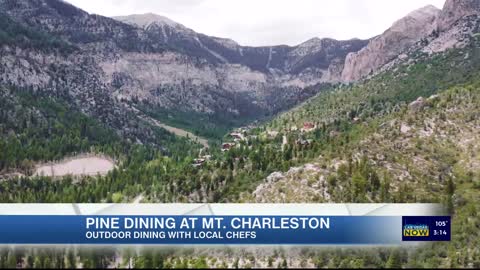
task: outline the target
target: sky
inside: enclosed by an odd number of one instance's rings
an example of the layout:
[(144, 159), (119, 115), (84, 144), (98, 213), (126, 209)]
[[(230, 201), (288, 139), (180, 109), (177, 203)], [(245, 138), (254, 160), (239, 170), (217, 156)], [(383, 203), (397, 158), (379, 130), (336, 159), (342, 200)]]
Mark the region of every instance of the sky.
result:
[(442, 9), (445, 0), (66, 0), (74, 5), (91, 13), (107, 16), (153, 13), (165, 16), (197, 32), (217, 37), (230, 38), (242, 45), (258, 46), (281, 45), (296, 45), (313, 37), (326, 38), (332, 38), (340, 40), (355, 38), (367, 39), (382, 33), (397, 20), (414, 10), (430, 4)]

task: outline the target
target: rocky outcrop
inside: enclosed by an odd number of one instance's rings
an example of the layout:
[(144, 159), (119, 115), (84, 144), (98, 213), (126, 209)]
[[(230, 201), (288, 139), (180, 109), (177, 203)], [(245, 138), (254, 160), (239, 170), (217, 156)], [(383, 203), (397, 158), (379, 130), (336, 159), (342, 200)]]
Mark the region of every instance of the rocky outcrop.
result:
[(469, 44), (470, 39), (477, 29), (480, 21), (480, 1), (476, 0), (447, 0), (442, 10), (440, 10), (432, 6), (427, 6), (409, 14), (404, 18), (398, 21), (389, 29), (382, 34), (372, 39), (366, 47), (357, 52), (350, 53), (346, 58), (345, 63), (345, 67), (341, 77), (342, 81), (350, 82), (359, 80), (371, 74), (374, 74), (386, 70), (401, 62), (409, 61), (410, 55), (414, 55), (418, 51), (429, 54), (442, 52), (452, 48), (461, 48)]
[(480, 17), (477, 15), (469, 15), (469, 16), (460, 18), (451, 25), (448, 29), (441, 31), (441, 32), (437, 30), (434, 34), (430, 36), (425, 39), (426, 44), (420, 44), (419, 50), (428, 54), (438, 53), (446, 51), (447, 49), (456, 48), (462, 48), (466, 46), (471, 43), (472, 36), (476, 33), (478, 33), (480, 24)]
[(441, 11), (433, 6), (427, 6), (411, 13), (394, 23), (387, 31), (371, 40), (368, 45), (359, 51), (348, 54), (345, 61), (345, 65), (341, 77), (343, 81), (355, 81), (360, 79), (367, 75), (376, 71), (384, 65), (398, 56), (410, 46), (414, 44), (422, 38), (432, 33), (435, 27), (435, 23)]
[(449, 29), (452, 25), (460, 19), (466, 16), (475, 15), (480, 15), (480, 1), (476, 0), (447, 0), (444, 5), (443, 9), (438, 19), (437, 26), (439, 31), (445, 31)]
[(141, 28), (147, 28), (153, 25), (162, 26), (166, 26), (174, 28), (178, 30), (188, 31), (189, 29), (182, 25), (166, 17), (159, 15), (151, 13), (144, 14), (136, 14), (125, 16), (115, 16), (112, 18), (126, 23), (135, 25)]
[(419, 97), (420, 98), (416, 98), (418, 99), (414, 101), (409, 104), (409, 106), (408, 106), (411, 111), (416, 112), (420, 111), (425, 105), (425, 99), (423, 97)]

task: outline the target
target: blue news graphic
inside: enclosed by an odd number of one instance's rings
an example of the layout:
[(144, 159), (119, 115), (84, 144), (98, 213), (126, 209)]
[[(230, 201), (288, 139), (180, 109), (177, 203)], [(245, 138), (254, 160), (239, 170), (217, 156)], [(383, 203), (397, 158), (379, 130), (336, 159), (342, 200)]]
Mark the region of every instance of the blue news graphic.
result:
[(451, 237), (451, 231), (450, 227), (451, 221), (451, 216), (403, 216), (402, 219), (402, 241), (450, 241)]
[[(399, 216), (184, 216), (180, 215), (164, 216), (103, 216), (59, 215), (2, 215), (0, 219), (0, 243), (5, 244), (176, 244), (180, 245), (189, 244), (298, 244), (303, 245), (332, 244), (400, 244), (406, 237), (403, 233), (412, 234), (426, 233), (424, 224), (429, 227), (427, 241), (447, 239), (442, 237), (431, 238), (437, 228), (432, 226), (437, 221), (447, 221), (446, 217), (426, 217), (422, 220), (406, 219)], [(425, 238), (416, 236), (415, 241), (421, 241)], [(447, 234), (449, 239), (450, 231), (448, 226)]]

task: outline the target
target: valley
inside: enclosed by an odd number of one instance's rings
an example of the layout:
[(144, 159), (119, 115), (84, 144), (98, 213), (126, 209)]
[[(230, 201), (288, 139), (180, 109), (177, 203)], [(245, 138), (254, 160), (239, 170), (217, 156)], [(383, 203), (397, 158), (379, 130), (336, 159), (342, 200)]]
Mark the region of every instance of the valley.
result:
[(199, 143), (204, 146), (203, 147), (207, 148), (209, 147), (208, 143), (208, 139), (197, 136), (190, 132), (177, 127), (170, 126), (163, 123), (153, 118), (143, 114), (138, 109), (132, 108), (139, 116), (138, 117), (143, 120), (148, 122), (151, 123), (156, 126), (164, 129), (176, 135), (177, 136), (189, 138), (195, 142)]
[(178, 136), (183, 137), (189, 138), (195, 142), (197, 142), (204, 146), (208, 148), (208, 140), (204, 138), (199, 137), (193, 134), (192, 133), (182, 129), (166, 125), (166, 124), (161, 123), (157, 120), (150, 118), (146, 121), (152, 121), (154, 125), (162, 128)]

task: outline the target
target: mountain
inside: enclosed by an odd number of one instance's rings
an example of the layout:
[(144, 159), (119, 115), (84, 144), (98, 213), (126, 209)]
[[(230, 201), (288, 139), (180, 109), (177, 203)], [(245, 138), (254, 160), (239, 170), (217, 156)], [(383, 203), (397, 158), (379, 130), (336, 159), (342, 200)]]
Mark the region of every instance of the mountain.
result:
[(475, 0), (447, 0), (444, 5), (443, 10), (438, 20), (437, 25), (438, 31), (445, 31), (460, 19), (467, 16), (476, 15), (480, 14), (480, 2)]
[(477, 21), (480, 14), (479, 2), (474, 0), (469, 1), (446, 0), (442, 11), (433, 6), (427, 6), (412, 12), (405, 17), (397, 21), (390, 28), (380, 35), (370, 40), (367, 46), (357, 52), (353, 52), (346, 56), (345, 67), (342, 73), (341, 80), (346, 82), (357, 81), (370, 75), (381, 71), (393, 66), (400, 61), (406, 61), (410, 60), (409, 53), (421, 51), (428, 53), (437, 53), (445, 51), (452, 48), (465, 46), (470, 38), (475, 25), (471, 23)]
[[(170, 27), (178, 31), (193, 32), (193, 31), (178, 23), (166, 17), (152, 13), (145, 14), (139, 14), (124, 16), (114, 16), (113, 19), (137, 26), (137, 27), (142, 28), (155, 27), (153, 26), (160, 27)], [(165, 39), (168, 39), (168, 35), (164, 35)]]
[(427, 6), (410, 13), (405, 17), (396, 22), (386, 31), (382, 34), (370, 40), (369, 44), (358, 52), (349, 54), (345, 61), (345, 67), (342, 73), (342, 80), (347, 81), (353, 81), (358, 80), (371, 73), (376, 71), (399, 55), (407, 48), (412, 45), (417, 41), (431, 33), (434, 29), (434, 25), (441, 11), (433, 6)]
[[(198, 33), (165, 17), (153, 14), (144, 14), (110, 18), (90, 14), (63, 1), (57, 0), (0, 0), (0, 7), (6, 18), (31, 32), (40, 32), (72, 49), (67, 54), (56, 51), (42, 52), (35, 48), (22, 48), (17, 52), (14, 44), (1, 47), (5, 56), (2, 61), (9, 69), (3, 69), (1, 76), (4, 83), (41, 90), (50, 94), (59, 93), (75, 102), (82, 111), (100, 119), (105, 123), (117, 122), (114, 127), (122, 133), (136, 129), (118, 121), (132, 114), (148, 115), (164, 122), (192, 130), (202, 135), (218, 137), (232, 127), (273, 115), (289, 108), (316, 94), (333, 83), (356, 81), (415, 57), (410, 52), (438, 53), (465, 43), (471, 33), (472, 25), (464, 18), (478, 15), (477, 2), (463, 2), (447, 1), (442, 12), (431, 5), (415, 11), (398, 21), (384, 33), (370, 40), (355, 39), (343, 41), (325, 38), (313, 38), (296, 46), (278, 46), (260, 47), (242, 46), (229, 39), (213, 37)], [(209, 132), (218, 128), (217, 136)], [(42, 49), (52, 47), (44, 44)], [(131, 135), (135, 140), (141, 136)], [(198, 122), (206, 123), (203, 128)]]
[[(313, 38), (296, 46), (274, 46), (260, 47), (242, 46), (229, 39), (213, 37), (198, 33), (165, 17), (153, 14), (142, 14), (110, 18), (90, 14), (60, 0), (0, 0), (0, 8), (8, 19), (32, 31), (40, 31), (76, 49), (62, 56), (53, 51), (49, 55), (24, 47), (17, 55), (35, 69), (14, 60), (14, 47), (3, 47), (6, 57), (2, 60), (12, 67), (1, 72), (4, 82), (24, 87), (30, 87), (51, 93), (67, 88), (62, 93), (78, 104), (82, 111), (111, 123), (130, 114), (146, 115), (174, 126), (185, 128), (205, 136), (219, 137), (230, 128), (270, 116), (287, 109), (307, 99), (332, 84), (359, 80), (370, 74), (386, 69), (399, 61), (409, 61), (408, 49), (419, 45), (426, 51), (441, 52), (459, 43), (459, 27), (452, 26), (442, 32), (435, 31), (437, 23), (448, 20), (441, 14), (472, 14), (465, 11), (440, 11), (432, 6), (428, 6), (407, 15), (382, 34), (370, 40), (353, 40), (342, 41), (326, 38)], [(114, 127), (122, 132), (135, 129), (125, 124), (116, 123)], [(446, 9), (455, 4), (446, 3)], [(111, 104), (103, 107), (102, 101)], [(135, 140), (141, 136), (131, 135)], [(54, 66), (61, 62), (62, 67)]]
[(355, 39), (347, 41), (338, 41), (331, 39), (324, 39), (314, 38), (296, 46), (291, 47), (286, 45), (266, 47), (256, 47), (242, 46), (230, 39), (220, 38), (197, 33), (190, 29), (163, 16), (148, 13), (125, 16), (113, 17), (113, 18), (126, 23), (143, 28), (153, 37), (160, 42), (172, 48), (179, 48), (184, 52), (193, 56), (200, 56), (205, 58), (212, 62), (236, 64), (240, 64), (249, 67), (250, 69), (264, 72), (277, 71), (277, 72), (298, 74), (302, 71), (312, 66), (325, 69), (329, 67), (334, 60), (342, 60), (348, 52), (357, 51), (367, 43), (364, 41)]
[[(211, 130), (220, 127), (223, 132), (234, 126), (261, 118), (289, 108), (320, 91), (323, 86), (318, 84), (337, 82), (346, 53), (358, 50), (367, 43), (361, 40), (339, 41), (328, 39), (313, 39), (297, 46), (245, 47), (227, 39), (212, 37), (197, 33), (164, 17), (150, 14), (122, 17), (114, 19), (88, 13), (61, 0), (0, 0), (0, 8), (6, 17), (25, 28), (47, 34), (52, 38), (64, 41), (76, 50), (66, 55), (46, 54), (25, 47), (16, 54), (14, 46), (3, 47), (6, 57), (1, 60), (12, 67), (2, 71), (3, 82), (25, 87), (30, 87), (50, 93), (69, 88), (66, 94), (85, 112), (100, 118), (120, 118), (111, 116), (100, 116), (93, 111), (115, 110), (119, 113), (131, 114), (131, 109), (172, 124), (190, 128), (201, 120), (207, 125), (194, 130), (208, 136)], [(88, 101), (94, 98), (99, 98), (115, 105), (103, 106), (98, 102)], [(33, 69), (13, 60), (20, 57)], [(75, 75), (75, 79), (64, 77)], [(54, 66), (62, 62), (62, 67)], [(127, 131), (132, 128), (120, 128)], [(59, 76), (60, 71), (66, 75)], [(34, 53), (36, 57), (28, 57)]]
[[(5, 86), (23, 89), (68, 103), (72, 109), (100, 122), (130, 142), (159, 146), (166, 151), (170, 138), (164, 141), (158, 130), (168, 125), (185, 129), (205, 137), (219, 139), (232, 128), (284, 111), (318, 93), (332, 89), (332, 83), (353, 81), (428, 59), (449, 49), (470, 46), (478, 29), (478, 5), (473, 1), (460, 2), (449, 0), (441, 11), (431, 5), (412, 12), (396, 22), (382, 34), (368, 41), (356, 40), (341, 41), (325, 38), (313, 38), (296, 46), (282, 46), (258, 47), (242, 46), (232, 40), (200, 34), (167, 18), (153, 14), (145, 14), (111, 18), (90, 14), (63, 1), (55, 0), (0, 0), (2, 13), (0, 83)], [(378, 100), (385, 100), (386, 93), (367, 91), (363, 94)], [(330, 109), (331, 116), (339, 108), (343, 108), (342, 113), (352, 114), (343, 103)], [(365, 100), (356, 102), (357, 112)], [(435, 87), (430, 85), (425, 91), (433, 92)], [(411, 92), (409, 98), (419, 94)]]
[[(354, 86), (323, 92), (297, 108), (282, 115), (268, 124), (266, 130), (277, 131), (279, 137), (284, 135), (288, 146), (283, 146), (284, 151), (293, 151), (292, 156), (309, 161), (284, 171), (274, 172), (258, 185), (254, 192), (245, 196), (244, 200), (259, 202), (303, 202), (312, 201), (331, 202), (345, 199), (344, 192), (350, 188), (338, 188), (339, 183), (329, 179), (333, 174), (346, 181), (352, 177), (339, 176), (342, 166), (352, 166), (364, 158), (379, 172), (379, 178), (388, 173), (392, 184), (398, 188), (402, 183), (414, 186), (423, 182), (429, 185), (415, 187), (416, 194), (429, 197), (432, 193), (429, 189), (438, 184), (444, 184), (445, 177), (452, 174), (455, 169), (470, 171), (478, 170), (480, 156), (474, 154), (479, 136), (475, 133), (479, 91), (480, 50), (478, 39), (471, 47), (453, 51), (433, 59), (419, 59), (417, 63), (406, 66), (397, 66), (395, 71), (391, 70)], [(309, 132), (299, 132), (304, 123), (315, 123), (316, 129)], [(368, 200), (375, 200), (379, 186), (370, 190), (373, 195)], [(301, 141), (310, 141), (305, 147), (292, 145)], [(327, 148), (309, 156), (310, 151), (315, 152), (323, 146)], [(450, 135), (458, 139), (450, 142)], [(435, 149), (435, 154), (425, 149)], [(355, 197), (346, 200), (355, 202)], [(289, 185), (295, 189), (286, 189)], [(305, 182), (301, 179), (312, 179)], [(351, 167), (347, 171), (351, 172)]]
[[(308, 97), (312, 92), (303, 90), (320, 83), (331, 83), (338, 82), (346, 53), (358, 50), (365, 45), (366, 41), (358, 40), (340, 41), (314, 38), (295, 47), (285, 46), (259, 47), (241, 46), (232, 40), (204, 35), (187, 28), (164, 17), (152, 14), (142, 14), (114, 18), (144, 29), (148, 36), (168, 48), (173, 48), (183, 54), (174, 53), (158, 55), (147, 59), (138, 59), (136, 55), (124, 55), (113, 63), (108, 64), (108, 73), (126, 76), (121, 79), (132, 83), (122, 85), (120, 91), (129, 92), (142, 88), (146, 98), (165, 108), (173, 104), (164, 104), (170, 100), (177, 106), (182, 106), (178, 101), (187, 103), (183, 106), (205, 114), (219, 112), (219, 108), (214, 107), (221, 102), (217, 96), (227, 97), (236, 101), (226, 105), (234, 115), (256, 115), (275, 112), (282, 110)], [(196, 97), (190, 97), (190, 89), (201, 89), (200, 92), (211, 93), (208, 97), (214, 104), (207, 100), (192, 101)], [(183, 97), (173, 96), (169, 89), (181, 89), (176, 94)], [(148, 91), (154, 91), (158, 97), (148, 95)], [(280, 94), (284, 98), (277, 98)]]

